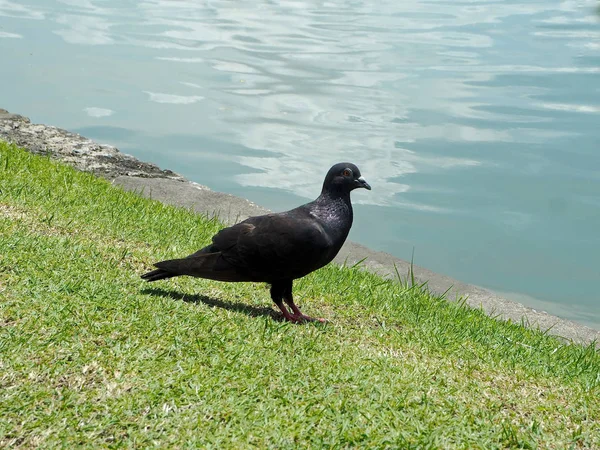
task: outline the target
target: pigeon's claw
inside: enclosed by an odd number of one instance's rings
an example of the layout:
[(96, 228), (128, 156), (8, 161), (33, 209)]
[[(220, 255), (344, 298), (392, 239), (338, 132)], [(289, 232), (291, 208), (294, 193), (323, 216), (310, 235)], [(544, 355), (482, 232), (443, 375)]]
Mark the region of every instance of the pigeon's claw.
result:
[(290, 313), (288, 310), (281, 301), (275, 302), (275, 303), (281, 311), (283, 316), (284, 320), (288, 321), (292, 323), (297, 323), (304, 322), (302, 318), (295, 314)]
[(321, 318), (315, 318), (308, 316), (304, 314), (299, 310), (295, 304), (290, 305), (294, 313), (292, 313), (288, 310), (282, 302), (275, 302), (281, 311), (284, 319), (289, 322), (299, 324), (299, 323), (314, 322), (326, 323), (327, 321)]
[(327, 323), (327, 320), (323, 318), (317, 318), (311, 317), (303, 314), (300, 316), (295, 316), (297, 317), (301, 318), (299, 319), (305, 322), (314, 322)]

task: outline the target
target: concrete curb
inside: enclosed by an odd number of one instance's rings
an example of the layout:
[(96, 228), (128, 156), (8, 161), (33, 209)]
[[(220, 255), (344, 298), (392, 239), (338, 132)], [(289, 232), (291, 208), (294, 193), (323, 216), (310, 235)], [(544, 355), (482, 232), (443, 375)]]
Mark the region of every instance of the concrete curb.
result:
[[(0, 109), (0, 139), (14, 143), (34, 153), (45, 154), (74, 166), (79, 170), (91, 172), (107, 179), (126, 190), (170, 204), (191, 208), (195, 211), (212, 216), (216, 215), (224, 222), (230, 224), (254, 215), (263, 214), (268, 210), (242, 198), (213, 191), (207, 187), (190, 181), (172, 171), (164, 170), (153, 164), (142, 162), (131, 156), (122, 153), (112, 146), (98, 144), (84, 137), (55, 127), (31, 123), (28, 118)], [(552, 334), (577, 343), (588, 343), (595, 341), (600, 349), (600, 332), (586, 326), (526, 307), (521, 304), (500, 297), (484, 289), (455, 280), (414, 265), (413, 272), (419, 284), (425, 283), (432, 292), (439, 294), (445, 293), (450, 300), (465, 296), (467, 305), (476, 308), (481, 308), (489, 315), (545, 330)], [(410, 263), (383, 252), (377, 252), (352, 242), (346, 242), (335, 262), (353, 264), (366, 258), (362, 265), (368, 270), (383, 276), (396, 276), (396, 268), (401, 275), (409, 274)]]

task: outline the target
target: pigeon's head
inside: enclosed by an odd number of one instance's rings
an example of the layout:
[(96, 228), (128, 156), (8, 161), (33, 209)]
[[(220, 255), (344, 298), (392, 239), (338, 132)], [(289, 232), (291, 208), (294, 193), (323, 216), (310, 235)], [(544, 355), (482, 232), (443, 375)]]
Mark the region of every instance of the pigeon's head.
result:
[(351, 163), (344, 162), (336, 164), (329, 170), (324, 180), (323, 189), (324, 192), (339, 193), (348, 193), (357, 188), (363, 188), (371, 190), (371, 187), (361, 175), (360, 171), (357, 166)]

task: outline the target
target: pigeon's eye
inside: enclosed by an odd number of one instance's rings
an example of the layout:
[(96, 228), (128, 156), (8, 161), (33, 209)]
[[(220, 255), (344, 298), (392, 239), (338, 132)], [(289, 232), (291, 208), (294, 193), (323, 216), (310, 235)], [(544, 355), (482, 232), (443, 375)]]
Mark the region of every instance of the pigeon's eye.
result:
[(352, 174), (352, 170), (348, 168), (347, 168), (343, 170), (342, 175), (346, 177), (350, 177)]

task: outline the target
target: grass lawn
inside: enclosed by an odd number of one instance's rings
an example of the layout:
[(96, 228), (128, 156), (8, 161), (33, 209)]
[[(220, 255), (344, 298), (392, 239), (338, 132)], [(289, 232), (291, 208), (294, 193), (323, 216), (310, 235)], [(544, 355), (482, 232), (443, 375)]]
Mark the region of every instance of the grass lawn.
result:
[(183, 278), (147, 284), (138, 277), (155, 261), (187, 254), (207, 244), (221, 224), (196, 214), (127, 193), (98, 178), (0, 142), (0, 447), (84, 447), (321, 448), (600, 448), (600, 355), (594, 346), (566, 345), (544, 333), (489, 318), (483, 313), (433, 295), (408, 283), (387, 281), (358, 269), (328, 266), (295, 283), (295, 297), (306, 314), (326, 317), (330, 324), (293, 325), (280, 321), (265, 284), (229, 283)]

